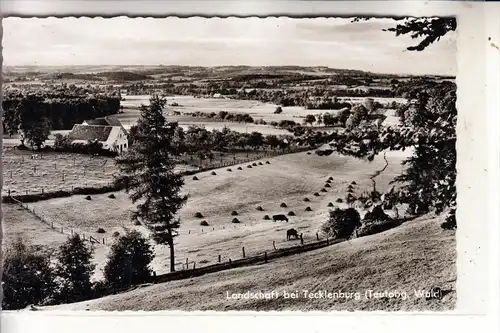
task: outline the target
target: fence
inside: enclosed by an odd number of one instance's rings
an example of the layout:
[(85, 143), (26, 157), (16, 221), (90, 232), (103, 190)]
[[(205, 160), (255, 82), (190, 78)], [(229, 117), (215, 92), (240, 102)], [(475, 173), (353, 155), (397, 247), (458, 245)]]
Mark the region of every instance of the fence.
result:
[[(225, 262), (221, 262), (221, 257), (219, 254), (219, 263), (197, 268), (195, 262), (193, 262), (193, 268), (159, 275), (154, 274), (151, 282), (155, 283), (159, 283), (195, 277), (210, 273), (241, 267), (252, 265), (259, 263), (266, 263), (273, 259), (310, 251), (336, 244), (345, 241), (345, 239), (339, 239), (331, 240), (327, 238), (327, 239), (307, 244), (302, 241), (300, 245), (292, 247), (280, 249), (276, 249), (273, 251), (264, 251), (264, 253), (250, 257), (245, 257), (245, 249), (242, 247), (242, 251), (243, 258), (235, 260), (230, 259)], [(189, 260), (186, 260), (186, 264), (188, 264)]]
[[(40, 222), (45, 224), (55, 231), (60, 233), (65, 234), (69, 237), (77, 234), (79, 234), (72, 229), (66, 229), (60, 224), (52, 222), (54, 221), (49, 221), (46, 216), (37, 212), (34, 208), (30, 208), (28, 204), (26, 204), (21, 201), (11, 197), (12, 203), (18, 204), (22, 208), (37, 218)], [(88, 241), (94, 244), (101, 244), (101, 242), (97, 239), (91, 235), (85, 235), (85, 233), (82, 233), (81, 236), (83, 240)], [(102, 240), (102, 244), (105, 245), (107, 244), (104, 238)]]

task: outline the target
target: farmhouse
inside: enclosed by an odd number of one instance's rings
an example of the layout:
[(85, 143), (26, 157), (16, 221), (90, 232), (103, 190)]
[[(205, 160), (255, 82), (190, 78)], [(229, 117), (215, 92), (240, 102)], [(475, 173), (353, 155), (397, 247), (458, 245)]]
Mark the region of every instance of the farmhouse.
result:
[(75, 124), (68, 136), (72, 143), (86, 143), (89, 141), (100, 142), (103, 146), (103, 148), (120, 153), (128, 149), (128, 139), (127, 132), (116, 118), (110, 117), (103, 117), (85, 121), (81, 124)]

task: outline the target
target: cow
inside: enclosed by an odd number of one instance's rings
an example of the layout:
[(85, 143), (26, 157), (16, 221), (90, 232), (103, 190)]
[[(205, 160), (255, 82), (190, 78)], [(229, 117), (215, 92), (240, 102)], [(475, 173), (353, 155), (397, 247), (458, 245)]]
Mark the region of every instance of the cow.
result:
[(277, 214), (279, 215), (274, 215), (272, 216), (273, 222), (280, 221), (284, 221), (288, 222), (288, 217), (287, 219), (286, 215), (282, 214)]
[(288, 229), (287, 232), (287, 241), (291, 239), (293, 237), (295, 237), (295, 239), (298, 239), (299, 237), (297, 230), (296, 230), (292, 228), (293, 229)]

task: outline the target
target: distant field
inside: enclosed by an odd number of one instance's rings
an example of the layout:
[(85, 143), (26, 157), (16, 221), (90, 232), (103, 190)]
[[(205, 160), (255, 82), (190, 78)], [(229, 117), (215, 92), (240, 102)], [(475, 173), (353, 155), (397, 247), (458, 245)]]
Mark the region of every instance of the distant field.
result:
[[(242, 165), (243, 170), (238, 171), (236, 166), (231, 167), (232, 173), (224, 169), (216, 170), (217, 175), (212, 175), (208, 172), (198, 174), (196, 181), (187, 176), (184, 191), (190, 195), (187, 205), (180, 212), (181, 222), (180, 235), (176, 240), (177, 265), (180, 270), (187, 257), (190, 263), (196, 262), (197, 267), (216, 263), (219, 253), (224, 261), (241, 258), (241, 247), (245, 246), (247, 257), (272, 249), (273, 239), (278, 247), (295, 245), (295, 241), (286, 242), (285, 232), (291, 225), (304, 234), (304, 240), (308, 242), (316, 240), (316, 233), (328, 214), (327, 202), (334, 202), (337, 197), (345, 198), (347, 185), (354, 180), (358, 183), (356, 190), (357, 194), (372, 187), (369, 177), (374, 171), (383, 167), (384, 163), (381, 157), (370, 163), (336, 155), (321, 157), (304, 153), (297, 153), (268, 159), (271, 163), (249, 169)], [(38, 211), (54, 221), (78, 232), (97, 237), (110, 237), (113, 231), (122, 232), (123, 227), (133, 227), (130, 221), (130, 214), (134, 207), (124, 192), (116, 193), (117, 199), (110, 199), (105, 195), (93, 195), (91, 201), (84, 200), (83, 195), (49, 200), (31, 204)], [(377, 180), (379, 190), (387, 189), (389, 181), (401, 171), (402, 154), (388, 154), (389, 166)], [(157, 245), (154, 269), (158, 274), (168, 272), (168, 247)], [(265, 214), (271, 215), (293, 211), (297, 214), (287, 223), (262, 220)], [(328, 176), (333, 176), (332, 186), (327, 193), (320, 192)], [(239, 224), (231, 223), (233, 210), (238, 212)], [(105, 235), (95, 233), (100, 226), (106, 230)], [(201, 212), (205, 218), (200, 219), (194, 218), (195, 212)], [(209, 222), (209, 227), (199, 226), (202, 220)], [(280, 209), (280, 202), (285, 202), (289, 207)], [(263, 213), (255, 209), (259, 205), (264, 208)], [(311, 202), (302, 202), (307, 195)], [(304, 211), (307, 206), (312, 208), (311, 212)], [(314, 192), (321, 193), (320, 197), (313, 196)]]

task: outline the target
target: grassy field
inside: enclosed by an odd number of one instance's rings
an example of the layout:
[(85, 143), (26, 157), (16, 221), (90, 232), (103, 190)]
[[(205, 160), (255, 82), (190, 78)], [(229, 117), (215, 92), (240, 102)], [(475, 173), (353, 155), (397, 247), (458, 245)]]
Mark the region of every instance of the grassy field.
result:
[[(180, 213), (181, 221), (180, 236), (176, 238), (176, 261), (180, 270), (184, 261), (196, 262), (197, 267), (216, 263), (219, 253), (224, 261), (241, 258), (244, 245), (247, 257), (273, 249), (273, 240), (278, 248), (296, 245), (296, 241), (286, 241), (286, 230), (292, 226), (304, 234), (304, 242), (316, 241), (316, 233), (328, 214), (327, 204), (339, 197), (345, 198), (347, 185), (354, 180), (358, 183), (355, 189), (357, 194), (372, 187), (369, 177), (374, 171), (384, 166), (382, 156), (369, 163), (333, 154), (327, 158), (303, 152), (268, 159), (272, 163), (250, 168), (242, 164), (242, 170), (237, 170), (237, 165), (231, 167), (232, 173), (224, 169), (216, 170), (217, 176), (207, 172), (197, 174), (199, 181), (187, 176), (184, 191), (191, 196)], [(124, 192), (118, 192), (115, 199), (108, 198), (106, 194), (93, 196), (91, 201), (85, 200), (83, 195), (54, 199), (30, 204), (50, 220), (74, 231), (99, 238), (106, 237), (111, 240), (111, 235), (114, 231), (123, 232), (124, 227), (134, 227), (130, 221), (130, 215), (134, 207)], [(386, 189), (390, 180), (401, 171), (402, 154), (388, 154), (389, 166), (383, 174), (376, 179), (380, 190)], [(155, 246), (156, 257), (152, 267), (158, 273), (167, 273), (169, 252), (167, 246)], [(264, 215), (286, 213), (293, 210), (296, 216), (290, 218), (290, 223), (263, 220)], [(327, 192), (320, 192), (329, 176), (335, 178)], [(233, 210), (238, 212), (239, 224), (231, 223)], [(106, 235), (96, 233), (97, 228), (105, 228)], [(194, 218), (195, 212), (201, 212), (205, 218)], [(199, 226), (203, 219), (209, 223), (208, 227)], [(102, 268), (104, 258), (96, 258)], [(265, 211), (257, 211), (256, 206), (262, 206)], [(279, 207), (282, 202), (287, 204), (287, 208)], [(311, 202), (304, 202), (303, 197), (308, 197)], [(312, 208), (311, 212), (304, 211), (307, 206)], [(315, 192), (321, 193), (317, 198)]]
[[(439, 225), (443, 218), (428, 215), (406, 223), (401, 226), (379, 234), (356, 239), (306, 253), (274, 260), (269, 263), (214, 273), (195, 278), (142, 287), (132, 291), (85, 302), (44, 308), (44, 310), (96, 310), (117, 311), (128, 310), (139, 311), (182, 310), (186, 311), (203, 310), (229, 311), (236, 310), (259, 311), (293, 310), (306, 311), (318, 310), (323, 311), (372, 311), (376, 310), (389, 311), (434, 311), (453, 310), (456, 302), (456, 244), (454, 232), (441, 229)], [(333, 292), (359, 293), (360, 298), (304, 298), (303, 290), (314, 292), (325, 290)], [(228, 299), (228, 294), (248, 292), (276, 291), (279, 296), (271, 299)], [(415, 290), (428, 290), (433, 287), (440, 287), (443, 291), (443, 299), (427, 299), (415, 296)], [(406, 293), (407, 298), (365, 297), (366, 290)], [(282, 297), (285, 291), (291, 293), (298, 291), (299, 297), (294, 299)]]

